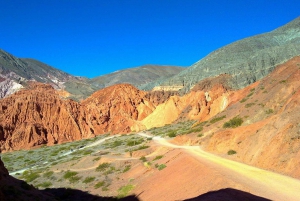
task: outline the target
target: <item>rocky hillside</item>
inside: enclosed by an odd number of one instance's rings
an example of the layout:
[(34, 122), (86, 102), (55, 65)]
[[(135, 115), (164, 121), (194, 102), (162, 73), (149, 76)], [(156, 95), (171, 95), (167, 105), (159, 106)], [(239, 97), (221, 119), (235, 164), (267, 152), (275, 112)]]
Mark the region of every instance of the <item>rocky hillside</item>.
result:
[[(300, 75), (300, 57), (298, 56), (279, 66), (269, 75), (261, 80), (241, 90), (231, 92), (228, 97), (229, 105), (227, 109), (215, 117), (210, 119), (205, 125), (202, 132), (203, 137), (200, 139), (195, 138), (195, 143), (199, 144), (207, 150), (230, 158), (236, 160), (266, 169), (277, 171), (300, 179), (300, 172), (298, 166), (300, 163), (299, 154), (300, 156), (300, 126), (299, 122), (300, 114), (300, 83), (299, 79)], [(229, 150), (233, 150), (232, 155), (228, 155)]]
[(65, 90), (69, 92), (68, 96), (74, 99), (78, 100), (88, 96), (96, 90), (96, 89), (87, 84), (87, 78), (76, 77), (54, 68), (48, 65), (33, 59), (24, 59), (18, 58), (0, 49), (0, 98), (5, 97), (27, 86), (27, 81), (35, 81), (43, 83), (47, 83), (57, 89)]
[(145, 98), (146, 92), (139, 90), (128, 84), (112, 86), (101, 90), (95, 93), (90, 97), (81, 103), (70, 100), (62, 100), (59, 94), (54, 88), (49, 85), (29, 81), (27, 89), (23, 89), (8, 97), (0, 100), (0, 150), (5, 151), (32, 147), (44, 144), (51, 145), (64, 142), (94, 137), (97, 134), (110, 133), (126, 133), (145, 128), (139, 121), (151, 113), (154, 108), (153, 104)]
[(171, 78), (161, 84), (163, 86), (181, 86), (183, 87), (182, 91), (186, 92), (201, 80), (210, 77), (217, 76), (221, 74), (228, 74), (232, 76), (232, 79), (229, 84), (234, 88), (242, 88), (259, 80), (270, 73), (274, 69), (276, 65), (283, 63), (291, 58), (300, 54), (300, 16), (298, 18), (283, 26), (273, 31), (238, 41), (221, 48), (213, 52), (190, 67)]
[(124, 83), (128, 83), (142, 89), (147, 89), (147, 86), (154, 82), (157, 82), (157, 80), (164, 80), (173, 76), (184, 70), (185, 69), (181, 67), (171, 66), (149, 65), (146, 65), (142, 66), (118, 71), (109, 74), (94, 78), (89, 81), (90, 84), (100, 89), (103, 88), (116, 84)]

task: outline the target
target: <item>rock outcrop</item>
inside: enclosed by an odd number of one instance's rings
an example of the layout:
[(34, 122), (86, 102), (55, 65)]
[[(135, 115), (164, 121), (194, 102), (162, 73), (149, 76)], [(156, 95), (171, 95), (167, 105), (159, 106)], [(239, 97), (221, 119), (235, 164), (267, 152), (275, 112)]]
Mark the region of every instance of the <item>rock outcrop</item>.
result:
[(137, 89), (131, 85), (127, 84), (121, 85), (116, 85), (96, 92), (91, 97), (80, 103), (70, 100), (62, 100), (56, 90), (49, 85), (34, 82), (30, 82), (27, 88), (17, 92), (9, 97), (0, 100), (0, 150), (4, 151), (15, 150), (23, 148), (28, 148), (44, 144), (52, 145), (59, 143), (93, 137), (97, 134), (109, 133), (127, 133), (145, 128), (139, 121), (146, 117), (153, 111), (154, 107), (152, 103), (145, 97), (146, 93)]

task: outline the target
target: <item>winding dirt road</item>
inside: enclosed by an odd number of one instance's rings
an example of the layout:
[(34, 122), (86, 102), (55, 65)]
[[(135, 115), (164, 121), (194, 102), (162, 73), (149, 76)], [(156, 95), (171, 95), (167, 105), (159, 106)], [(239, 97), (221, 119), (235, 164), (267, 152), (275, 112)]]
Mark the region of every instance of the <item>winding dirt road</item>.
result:
[(173, 144), (169, 142), (165, 139), (160, 137), (154, 137), (150, 135), (143, 133), (138, 134), (145, 137), (153, 137), (153, 140), (159, 145), (173, 148), (177, 148), (182, 149), (191, 154), (196, 158), (203, 163), (207, 164), (211, 168), (213, 168), (222, 173), (226, 177), (228, 177), (233, 180), (248, 187), (252, 193), (268, 199), (282, 201), (300, 201), (300, 180), (299, 180), (266, 170), (261, 169), (241, 163), (223, 158), (203, 151), (199, 146), (181, 146)]

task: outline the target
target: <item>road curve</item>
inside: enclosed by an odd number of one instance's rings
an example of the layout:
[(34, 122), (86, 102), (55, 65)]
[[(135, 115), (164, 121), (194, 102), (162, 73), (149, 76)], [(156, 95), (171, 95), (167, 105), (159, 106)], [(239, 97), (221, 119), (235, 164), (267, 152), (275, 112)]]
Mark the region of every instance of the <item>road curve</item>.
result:
[(230, 160), (208, 153), (204, 151), (198, 146), (181, 146), (173, 144), (169, 142), (165, 139), (157, 136), (154, 137), (150, 135), (143, 133), (138, 134), (145, 137), (153, 137), (152, 139), (157, 143), (163, 146), (174, 148), (178, 148), (183, 149), (194, 156), (202, 162), (207, 163), (211, 167), (217, 170), (222, 172), (224, 176), (226, 176), (235, 181), (246, 186), (250, 189), (250, 193), (258, 195), (268, 199), (282, 201), (300, 201), (300, 180), (269, 171), (258, 168), (234, 161)]

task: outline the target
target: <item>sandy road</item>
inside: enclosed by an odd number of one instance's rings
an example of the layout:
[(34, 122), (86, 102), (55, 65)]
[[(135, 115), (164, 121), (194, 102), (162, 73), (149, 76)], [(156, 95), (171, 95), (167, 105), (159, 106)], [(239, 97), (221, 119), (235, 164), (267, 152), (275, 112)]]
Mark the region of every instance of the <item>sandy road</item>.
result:
[(165, 139), (160, 137), (154, 137), (150, 135), (143, 133), (138, 134), (145, 137), (152, 137), (155, 142), (163, 146), (174, 148), (178, 148), (183, 149), (194, 156), (200, 161), (208, 165), (208, 167), (213, 168), (220, 172), (225, 176), (245, 186), (250, 189), (250, 193), (266, 198), (273, 200), (284, 201), (300, 201), (300, 180), (269, 171), (261, 169), (241, 163), (223, 158), (206, 152), (201, 150), (199, 146), (181, 146), (173, 144), (169, 142)]

